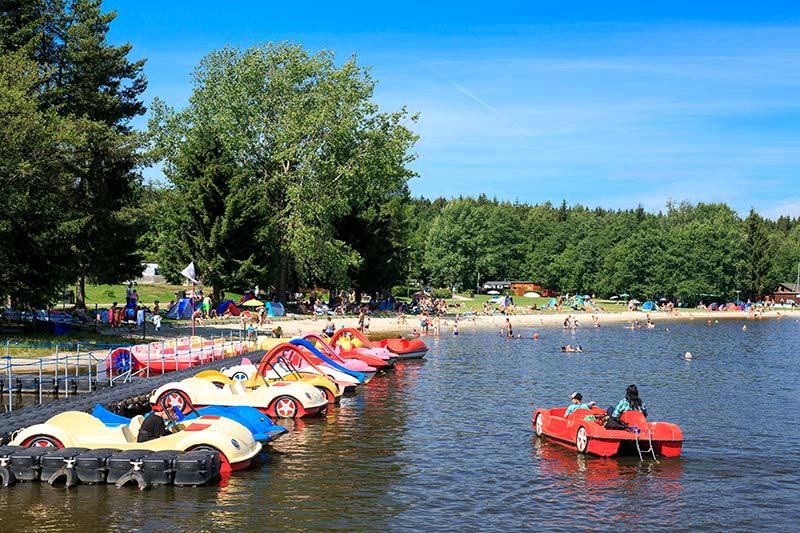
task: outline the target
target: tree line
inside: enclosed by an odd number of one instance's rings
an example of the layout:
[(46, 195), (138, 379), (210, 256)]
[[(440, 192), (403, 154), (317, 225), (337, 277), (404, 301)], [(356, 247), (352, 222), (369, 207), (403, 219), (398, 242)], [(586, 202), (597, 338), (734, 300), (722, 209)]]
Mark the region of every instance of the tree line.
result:
[(660, 297), (690, 301), (756, 297), (772, 292), (778, 284), (796, 280), (800, 259), (800, 218), (781, 217), (776, 220), (765, 219), (752, 209), (744, 219), (725, 204), (668, 203), (663, 211), (652, 213), (640, 208), (625, 210), (590, 209), (582, 206), (501, 202), (483, 197), (429, 201), (424, 199), (414, 200), (420, 228), (409, 277), (429, 280), (430, 284), (473, 289), (486, 280), (531, 280), (562, 293), (593, 293), (605, 297), (627, 293), (641, 298)]
[[(131, 45), (111, 45), (107, 36), (116, 14), (102, 10), (101, 0), (0, 0), (0, 289), (0, 294), (19, 308), (52, 304), (65, 287), (76, 286), (78, 305), (83, 305), (85, 283), (120, 283), (141, 274), (143, 260), (158, 261), (162, 272), (173, 281), (191, 260), (202, 279), (216, 291), (269, 286), (277, 298), (304, 286), (375, 292), (408, 282), (469, 290), (490, 279), (529, 279), (557, 291), (693, 298), (699, 295), (758, 295), (794, 277), (800, 255), (800, 223), (795, 219), (766, 220), (753, 211), (745, 219), (723, 204), (671, 204), (658, 214), (639, 209), (614, 211), (577, 206), (502, 202), (485, 198), (424, 199), (410, 197), (416, 116), (404, 109), (384, 112), (372, 100), (376, 82), (355, 57), (338, 62), (330, 51), (311, 52), (293, 43), (272, 43), (243, 50), (230, 47), (210, 52), (194, 70), (189, 104), (177, 111), (158, 98), (151, 103), (146, 131), (134, 130), (131, 121), (147, 112), (143, 102), (145, 60), (135, 58)], [(166, 180), (145, 183), (141, 169), (159, 163)]]

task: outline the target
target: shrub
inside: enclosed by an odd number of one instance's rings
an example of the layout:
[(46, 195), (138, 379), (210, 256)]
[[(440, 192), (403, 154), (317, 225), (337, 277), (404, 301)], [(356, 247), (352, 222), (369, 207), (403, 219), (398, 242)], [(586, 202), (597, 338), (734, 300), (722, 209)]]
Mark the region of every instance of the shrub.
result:
[(452, 291), (447, 288), (437, 288), (433, 289), (431, 294), (433, 298), (452, 298)]
[(405, 297), (409, 296), (419, 289), (405, 285), (396, 285), (392, 287), (391, 292), (395, 297)]

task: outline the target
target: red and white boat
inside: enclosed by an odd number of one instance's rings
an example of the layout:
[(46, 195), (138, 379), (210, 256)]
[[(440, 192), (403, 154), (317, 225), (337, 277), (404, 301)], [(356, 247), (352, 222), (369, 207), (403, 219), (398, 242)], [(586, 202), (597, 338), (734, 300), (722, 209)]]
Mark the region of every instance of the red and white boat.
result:
[(330, 344), (334, 346), (342, 344), (346, 345), (348, 341), (357, 349), (365, 348), (374, 350), (377, 349), (383, 349), (393, 354), (399, 359), (416, 359), (424, 357), (428, 350), (427, 345), (419, 339), (392, 338), (375, 341), (371, 341), (364, 336), (361, 332), (353, 328), (342, 328), (335, 333), (332, 338)]

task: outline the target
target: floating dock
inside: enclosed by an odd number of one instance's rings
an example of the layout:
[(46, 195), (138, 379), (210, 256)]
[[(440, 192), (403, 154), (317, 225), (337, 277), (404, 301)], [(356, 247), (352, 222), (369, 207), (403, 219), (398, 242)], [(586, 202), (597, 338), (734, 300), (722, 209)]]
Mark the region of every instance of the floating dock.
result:
[[(112, 387), (107, 387), (65, 398), (56, 399), (47, 403), (17, 409), (12, 412), (0, 414), (0, 444), (8, 443), (12, 433), (22, 428), (41, 423), (63, 411), (81, 411), (90, 412), (97, 403), (109, 408), (113, 412), (129, 417), (149, 410), (148, 400), (150, 393), (165, 384), (191, 377), (204, 370), (216, 370), (235, 364), (236, 358), (231, 357), (213, 361), (183, 370), (145, 377), (133, 377), (131, 381), (115, 383)], [(253, 360), (260, 360), (266, 352), (264, 349), (243, 354)]]
[[(134, 377), (130, 381), (69, 397), (0, 414), (0, 486), (8, 487), (18, 482), (42, 481), (54, 486), (73, 487), (79, 484), (112, 484), (119, 488), (128, 485), (135, 485), (141, 490), (160, 485), (199, 486), (214, 482), (220, 477), (221, 460), (218, 452), (209, 450), (196, 450), (187, 452), (132, 450), (69, 448), (3, 446), (17, 430), (43, 422), (63, 411), (91, 411), (96, 404), (100, 404), (119, 414), (130, 416), (148, 411), (150, 393), (161, 385), (191, 377), (204, 370), (217, 370), (234, 363), (234, 357), (213, 361), (187, 369), (148, 377)], [(244, 355), (260, 361), (267, 351), (259, 350)]]
[(112, 484), (119, 488), (131, 484), (142, 490), (161, 485), (194, 486), (206, 485), (219, 479), (221, 466), (219, 452), (207, 450), (197, 450), (185, 452), (163, 451), (99, 449), (39, 447), (0, 446), (0, 486), (8, 487), (18, 482), (33, 482), (40, 481), (69, 489), (80, 484)]

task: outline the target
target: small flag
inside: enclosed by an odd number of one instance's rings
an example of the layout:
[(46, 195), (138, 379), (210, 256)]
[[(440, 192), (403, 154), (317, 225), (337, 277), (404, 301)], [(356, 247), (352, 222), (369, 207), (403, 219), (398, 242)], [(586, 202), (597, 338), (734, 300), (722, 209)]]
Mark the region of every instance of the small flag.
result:
[(180, 273), (185, 277), (189, 279), (193, 283), (199, 283), (196, 279), (195, 264), (192, 262)]

